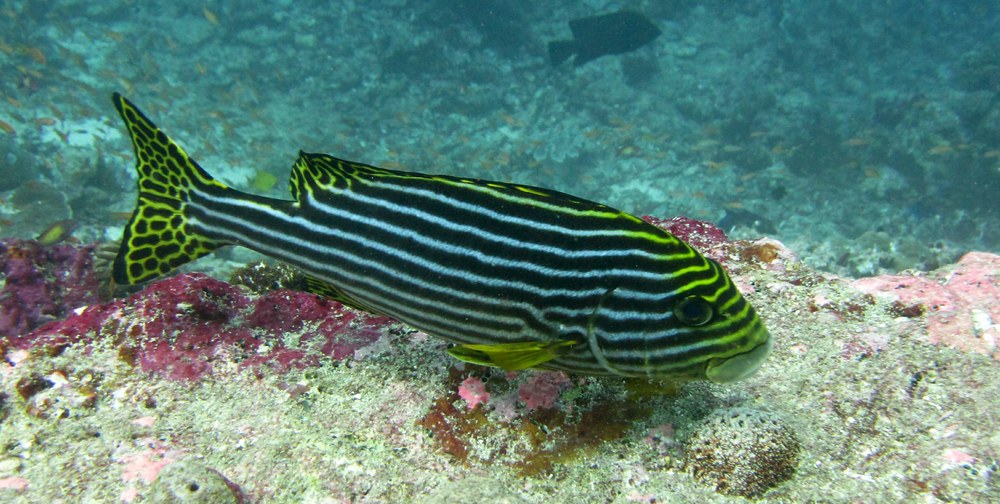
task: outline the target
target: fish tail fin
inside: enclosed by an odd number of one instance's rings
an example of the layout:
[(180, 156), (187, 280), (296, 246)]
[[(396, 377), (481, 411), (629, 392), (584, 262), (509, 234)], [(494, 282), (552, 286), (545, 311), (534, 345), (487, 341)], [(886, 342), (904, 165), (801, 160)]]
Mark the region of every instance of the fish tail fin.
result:
[(112, 279), (115, 284), (128, 285), (150, 280), (209, 253), (217, 248), (231, 243), (205, 236), (193, 230), (188, 211), (192, 197), (200, 193), (228, 193), (234, 190), (215, 180), (185, 153), (183, 149), (163, 132), (132, 103), (118, 93), (114, 93), (113, 102), (125, 124), (134, 146), (139, 193), (137, 205), (124, 231), (123, 239), (112, 269)]
[(553, 41), (548, 43), (548, 50), (549, 56), (552, 66), (557, 66), (570, 58), (575, 52), (576, 48), (575, 43), (571, 40), (564, 40), (560, 41)]

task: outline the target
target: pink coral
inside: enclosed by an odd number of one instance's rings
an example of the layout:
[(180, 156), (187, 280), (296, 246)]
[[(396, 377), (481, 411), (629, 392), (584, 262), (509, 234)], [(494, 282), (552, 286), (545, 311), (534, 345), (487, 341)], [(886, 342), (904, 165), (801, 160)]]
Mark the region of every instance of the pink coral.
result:
[(119, 346), (121, 355), (147, 372), (153, 372), (175, 380), (196, 379), (212, 373), (217, 364), (229, 361), (247, 367), (269, 366), (279, 372), (314, 365), (324, 356), (337, 360), (352, 356), (354, 351), (377, 340), (384, 327), (394, 322), (388, 317), (371, 315), (347, 308), (337, 302), (308, 293), (280, 290), (257, 297), (250, 296), (237, 287), (201, 274), (185, 274), (158, 282), (124, 300), (91, 306), (76, 312), (64, 321), (48, 324), (26, 335), (7, 338), (13, 348), (28, 348), (41, 345), (58, 348), (69, 344), (86, 343), (98, 335), (110, 338)]
[(520, 400), (524, 402), (527, 409), (530, 410), (541, 408), (551, 408), (555, 403), (562, 391), (570, 385), (571, 381), (564, 372), (541, 372), (530, 377), (518, 390), (518, 396)]
[(161, 471), (183, 454), (182, 450), (169, 449), (168, 445), (158, 440), (148, 438), (141, 440), (148, 449), (138, 452), (123, 454), (117, 460), (122, 466), (122, 481), (128, 485), (120, 496), (124, 502), (133, 502), (139, 497), (139, 490), (131, 484), (142, 480), (146, 484), (153, 483)]
[(1000, 256), (988, 253), (972, 252), (962, 257), (957, 263), (931, 272), (926, 276), (904, 275), (885, 275), (857, 280), (852, 284), (863, 292), (890, 296), (904, 306), (923, 305), (927, 311), (926, 320), (928, 342), (991, 355), (999, 361), (998, 343), (1000, 339), (1000, 284)]
[(0, 489), (8, 489), (20, 492), (26, 490), (29, 485), (29, 481), (22, 477), (15, 477), (8, 477), (0, 478)]
[(976, 462), (976, 458), (964, 450), (958, 449), (951, 448), (943, 450), (942, 457), (949, 465), (969, 465)]
[(160, 448), (141, 452), (128, 454), (121, 457), (122, 469), (122, 478), (124, 482), (129, 482), (141, 480), (147, 483), (152, 483), (163, 468), (173, 462), (176, 455), (174, 452), (169, 452), (163, 448)]
[(705, 250), (728, 241), (724, 231), (711, 223), (679, 216), (666, 220), (644, 215), (643, 220), (667, 231), (701, 251)]
[(486, 404), (489, 400), (490, 394), (486, 389), (484, 382), (479, 377), (468, 377), (463, 381), (459, 387), (458, 392), (459, 397), (465, 400), (469, 409), (473, 409), (480, 404)]

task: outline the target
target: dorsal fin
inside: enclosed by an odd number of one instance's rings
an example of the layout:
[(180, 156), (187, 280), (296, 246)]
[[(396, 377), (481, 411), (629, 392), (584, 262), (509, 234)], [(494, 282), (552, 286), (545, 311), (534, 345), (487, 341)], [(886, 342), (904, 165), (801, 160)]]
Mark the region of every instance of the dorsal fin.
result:
[(324, 167), (315, 161), (317, 155), (300, 151), (299, 156), (292, 168), (289, 183), (289, 188), (291, 195), (295, 201), (301, 201), (305, 195), (313, 193), (315, 189), (332, 186), (335, 179), (340, 177), (335, 177), (334, 167)]
[(299, 156), (292, 169), (289, 188), (292, 196), (296, 201), (301, 201), (302, 196), (312, 193), (317, 190), (324, 191), (349, 190), (352, 186), (352, 182), (360, 175), (384, 175), (388, 171), (379, 168), (334, 157), (326, 154), (308, 153), (300, 151)]

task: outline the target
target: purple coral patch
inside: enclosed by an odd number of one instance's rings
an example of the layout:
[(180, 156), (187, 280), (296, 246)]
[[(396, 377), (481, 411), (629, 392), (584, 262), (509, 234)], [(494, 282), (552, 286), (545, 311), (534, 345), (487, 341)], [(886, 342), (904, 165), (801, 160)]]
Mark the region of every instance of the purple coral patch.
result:
[(98, 301), (99, 284), (92, 270), (93, 244), (83, 246), (62, 244), (46, 247), (33, 240), (6, 239), (0, 241), (0, 272), (3, 276), (4, 285), (0, 294), (0, 336), (17, 337), (48, 322), (63, 318), (74, 308)]
[(669, 219), (662, 219), (650, 216), (644, 216), (643, 220), (669, 232), (702, 252), (710, 248), (729, 241), (723, 230), (710, 223), (680, 216)]
[(81, 309), (63, 321), (51, 323), (23, 336), (7, 338), (13, 347), (22, 348), (43, 346), (59, 347), (80, 342), (86, 343), (98, 336), (111, 339), (121, 349), (120, 354), (143, 370), (156, 373), (175, 380), (193, 380), (212, 373), (219, 364), (231, 364), (258, 369), (264, 365), (280, 372), (317, 364), (324, 356), (338, 360), (351, 356), (356, 350), (377, 340), (384, 327), (394, 322), (388, 317), (371, 315), (344, 307), (339, 303), (307, 293), (279, 290), (255, 298), (238, 287), (201, 274), (185, 274), (155, 283), (126, 299)]

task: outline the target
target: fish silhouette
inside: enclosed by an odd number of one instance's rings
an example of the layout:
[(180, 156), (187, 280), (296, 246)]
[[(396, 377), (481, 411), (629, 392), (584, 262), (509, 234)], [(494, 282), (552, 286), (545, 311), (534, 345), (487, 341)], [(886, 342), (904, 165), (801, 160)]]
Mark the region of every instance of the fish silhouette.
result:
[(574, 67), (578, 67), (601, 56), (627, 53), (649, 43), (662, 33), (654, 24), (641, 14), (633, 11), (621, 11), (619, 12), (571, 20), (569, 24), (574, 39), (548, 42), (548, 50), (552, 65), (556, 66), (574, 56)]

